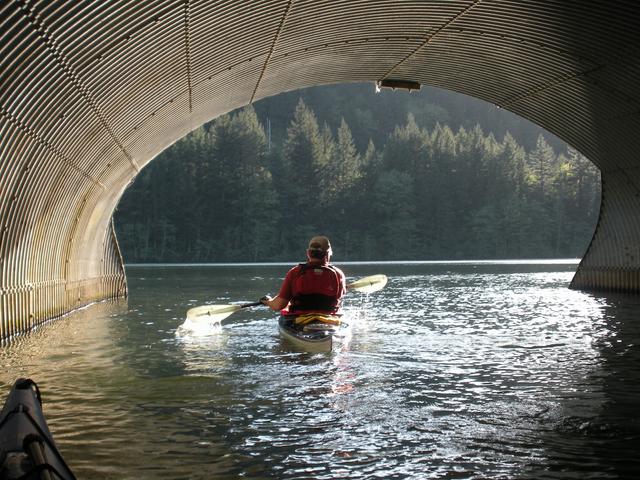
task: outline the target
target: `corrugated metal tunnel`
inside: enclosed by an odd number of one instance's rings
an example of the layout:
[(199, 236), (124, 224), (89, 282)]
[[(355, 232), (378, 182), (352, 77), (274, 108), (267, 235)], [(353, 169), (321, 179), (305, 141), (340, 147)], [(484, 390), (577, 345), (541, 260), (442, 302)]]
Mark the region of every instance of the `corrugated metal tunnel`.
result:
[(594, 237), (572, 283), (573, 288), (640, 290), (640, 4), (634, 1), (501, 0), (256, 0), (252, 1), (154, 0), (1, 0), (0, 11), (0, 339), (8, 337), (92, 301), (126, 294), (126, 279), (110, 217), (128, 183), (157, 154), (190, 131), (216, 116), (270, 95), (319, 84), (401, 79), (439, 87), (476, 97), (523, 116), (556, 134), (591, 159), (602, 171), (603, 191), (601, 215)]

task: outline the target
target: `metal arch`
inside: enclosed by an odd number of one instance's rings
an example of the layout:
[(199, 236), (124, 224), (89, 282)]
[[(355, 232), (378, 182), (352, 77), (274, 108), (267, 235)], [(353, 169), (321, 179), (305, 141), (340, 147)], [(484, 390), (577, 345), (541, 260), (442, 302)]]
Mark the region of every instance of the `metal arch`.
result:
[(138, 171), (166, 147), (206, 121), (248, 103), (289, 90), (320, 84), (390, 79), (438, 86), (485, 100), (541, 124), (589, 157), (602, 170), (603, 194), (600, 218), (594, 237), (571, 285), (578, 288), (640, 290), (640, 92), (640, 5), (634, 0), (595, 0), (588, 2), (555, 0), (193, 0), (0, 0), (0, 339), (6, 339), (89, 302), (126, 294), (126, 279), (110, 217), (121, 195)]

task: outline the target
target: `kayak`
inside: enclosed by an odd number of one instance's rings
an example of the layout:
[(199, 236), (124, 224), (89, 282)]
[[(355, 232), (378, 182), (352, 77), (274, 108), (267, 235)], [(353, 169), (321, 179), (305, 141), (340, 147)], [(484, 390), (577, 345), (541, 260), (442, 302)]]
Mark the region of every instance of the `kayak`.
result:
[(54, 442), (43, 414), (40, 392), (36, 384), (30, 379), (18, 379), (13, 386), (8, 396), (0, 415), (0, 478), (4, 480), (70, 480), (76, 478), (67, 465), (60, 454)]
[(293, 318), (283, 316), (279, 318), (278, 324), (280, 336), (297, 350), (301, 350), (309, 353), (330, 352), (334, 344), (334, 338), (340, 337), (336, 334), (340, 329), (340, 327), (316, 322), (308, 324), (303, 327), (295, 326), (293, 322)]

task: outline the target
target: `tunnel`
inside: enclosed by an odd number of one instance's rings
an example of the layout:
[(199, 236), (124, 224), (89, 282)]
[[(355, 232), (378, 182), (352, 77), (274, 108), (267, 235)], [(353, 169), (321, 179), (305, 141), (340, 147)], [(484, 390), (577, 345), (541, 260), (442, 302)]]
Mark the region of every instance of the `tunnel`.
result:
[(242, 106), (279, 93), (317, 85), (351, 82), (405, 86), (430, 85), (478, 98), (533, 121), (586, 155), (601, 170), (602, 190), (601, 210), (595, 233), (571, 283), (572, 288), (637, 292), (640, 286), (640, 5), (635, 1), (521, 0), (249, 0), (120, 0), (107, 2), (82, 0), (3, 0), (0, 4), (0, 336), (3, 340), (92, 302), (127, 295), (126, 276), (111, 217), (123, 193), (142, 168), (167, 147), (207, 121)]

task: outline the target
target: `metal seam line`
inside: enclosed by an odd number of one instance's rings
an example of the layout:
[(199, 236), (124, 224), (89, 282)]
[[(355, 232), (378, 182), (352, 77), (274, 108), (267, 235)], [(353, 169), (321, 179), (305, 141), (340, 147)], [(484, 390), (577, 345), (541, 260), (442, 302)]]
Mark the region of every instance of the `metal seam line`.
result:
[(190, 0), (184, 0), (184, 37), (185, 47), (186, 67), (186, 71), (188, 91), (189, 112), (193, 113), (193, 97), (192, 86), (191, 63), (190, 59), (191, 55), (190, 48)]
[(275, 47), (283, 29), (287, 18), (293, 4), (293, 0), (289, 0), (282, 16), (276, 33), (273, 40), (269, 51), (262, 68), (261, 72), (254, 89), (249, 103), (253, 103), (258, 89), (266, 71), (268, 65), (275, 49)]
[(636, 109), (636, 110), (630, 112), (618, 114), (606, 117), (604, 117), (605, 120), (610, 121), (621, 120), (640, 115), (640, 109)]
[(79, 80), (79, 76), (72, 68), (66, 59), (52, 47), (56, 44), (48, 35), (45, 28), (40, 24), (30, 10), (27, 4), (22, 0), (16, 0), (29, 23), (36, 32), (45, 45), (48, 50), (69, 80), (73, 86), (77, 89), (81, 96), (87, 103), (114, 142), (123, 153), (134, 169), (139, 172), (140, 168), (130, 154), (116, 136), (114, 131), (108, 124), (105, 117), (99, 109), (96, 103), (91, 97), (91, 95), (87, 88), (83, 86)]
[(412, 57), (424, 48), (440, 33), (479, 4), (483, 0), (473, 0), (473, 3), (457, 14), (452, 17), (441, 26), (437, 28), (435, 32), (427, 36), (423, 43), (402, 59), (383, 75), (380, 80), (387, 78), (397, 69)]
[[(614, 65), (629, 61), (629, 57), (619, 56), (612, 61), (604, 64), (597, 64), (588, 69), (568, 75), (566, 74), (558, 77), (557, 80), (540, 85), (531, 89), (524, 93), (510, 98), (500, 104), (500, 106), (504, 106), (509, 105), (553, 87), (565, 83), (581, 76), (587, 81), (594, 85), (601, 86), (595, 79), (589, 77), (590, 74)], [(609, 92), (620, 98), (624, 98), (624, 102), (637, 103), (635, 99), (631, 97), (621, 90), (613, 89), (609, 86)], [(609, 119), (616, 119), (634, 115), (640, 112), (640, 109), (630, 113), (623, 113), (613, 116), (607, 118)], [(592, 60), (584, 59), (585, 60), (595, 64)]]
[(512, 105), (520, 101), (536, 95), (549, 89), (573, 80), (580, 77), (585, 77), (589, 74), (602, 69), (606, 65), (599, 65), (588, 69), (570, 74), (565, 74), (559, 77), (554, 80), (537, 86), (519, 95), (514, 96), (501, 103), (497, 106), (504, 107)]
[(38, 143), (46, 148), (64, 163), (71, 167), (95, 184), (104, 190), (106, 190), (105, 185), (71, 160), (67, 158), (64, 154), (57, 150), (55, 146), (41, 138), (38, 134), (23, 123), (4, 108), (0, 106), (0, 115), (5, 118), (23, 132)]

